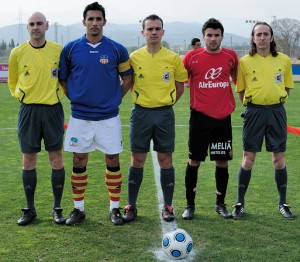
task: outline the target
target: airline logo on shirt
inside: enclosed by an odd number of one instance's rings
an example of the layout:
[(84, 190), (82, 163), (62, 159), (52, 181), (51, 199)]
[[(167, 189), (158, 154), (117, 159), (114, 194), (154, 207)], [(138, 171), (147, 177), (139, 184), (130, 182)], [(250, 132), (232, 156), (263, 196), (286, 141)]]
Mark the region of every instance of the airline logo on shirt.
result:
[(100, 63), (103, 64), (107, 64), (109, 62), (108, 58), (109, 57), (105, 55), (101, 55), (100, 58)]
[(205, 79), (215, 79), (219, 77), (221, 75), (222, 71), (222, 67), (218, 67), (220, 68), (215, 68), (217, 69), (213, 68), (209, 69), (205, 75)]
[(199, 82), (199, 88), (225, 88), (229, 86), (229, 81), (223, 82), (218, 82), (218, 79), (219, 77), (222, 73), (223, 68), (221, 67), (217, 68), (210, 68), (206, 73), (204, 77), (206, 81)]

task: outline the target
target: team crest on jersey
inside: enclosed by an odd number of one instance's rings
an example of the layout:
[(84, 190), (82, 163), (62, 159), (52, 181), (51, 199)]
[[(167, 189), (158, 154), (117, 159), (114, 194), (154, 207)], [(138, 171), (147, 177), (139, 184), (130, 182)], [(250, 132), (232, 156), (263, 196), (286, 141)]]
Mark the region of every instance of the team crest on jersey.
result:
[(228, 63), (229, 68), (233, 68), (233, 64), (234, 64), (232, 60), (229, 60)]
[(51, 68), (51, 77), (54, 78), (58, 78), (58, 68)]
[(163, 74), (162, 78), (163, 76), (162, 80), (165, 82), (169, 82), (170, 80), (170, 72), (163, 72)]
[(100, 63), (103, 64), (107, 64), (109, 62), (108, 58), (109, 57), (105, 55), (101, 55), (100, 58)]
[(280, 83), (280, 85), (283, 81), (281, 80), (283, 79), (283, 75), (280, 73), (276, 73), (275, 76), (275, 83)]
[(256, 77), (253, 77), (252, 80), (252, 82), (254, 82), (258, 81)]

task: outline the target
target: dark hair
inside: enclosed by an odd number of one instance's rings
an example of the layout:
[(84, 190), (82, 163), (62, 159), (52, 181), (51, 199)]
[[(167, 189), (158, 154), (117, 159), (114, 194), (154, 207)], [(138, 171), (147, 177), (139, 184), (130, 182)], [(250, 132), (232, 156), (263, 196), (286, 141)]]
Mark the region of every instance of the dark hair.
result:
[(193, 47), (196, 43), (197, 42), (201, 42), (199, 38), (194, 38), (191, 40), (191, 44)]
[(160, 20), (162, 24), (162, 29), (163, 27), (163, 21), (158, 15), (152, 14), (143, 19), (142, 24), (143, 31), (145, 28), (145, 21), (148, 20)]
[(216, 29), (220, 29), (221, 31), (222, 36), (224, 32), (224, 28), (221, 22), (218, 20), (214, 18), (211, 18), (207, 20), (204, 24), (202, 28), (202, 32), (203, 36), (205, 34), (205, 30), (209, 28)]
[(252, 29), (251, 35), (250, 46), (249, 55), (252, 56), (257, 53), (257, 50), (256, 45), (253, 41), (255, 27), (259, 25), (264, 25), (268, 26), (270, 30), (271, 36), (273, 36), (273, 39), (271, 43), (270, 44), (270, 52), (274, 58), (275, 57), (278, 55), (278, 54), (276, 46), (276, 43), (274, 39), (274, 35), (273, 30), (269, 24), (265, 22), (256, 22)]
[(97, 3), (99, 2), (94, 2), (86, 6), (83, 12), (83, 18), (86, 19), (87, 12), (91, 10), (96, 10), (101, 11), (103, 16), (104, 20), (106, 20), (105, 10), (103, 6), (99, 4)]

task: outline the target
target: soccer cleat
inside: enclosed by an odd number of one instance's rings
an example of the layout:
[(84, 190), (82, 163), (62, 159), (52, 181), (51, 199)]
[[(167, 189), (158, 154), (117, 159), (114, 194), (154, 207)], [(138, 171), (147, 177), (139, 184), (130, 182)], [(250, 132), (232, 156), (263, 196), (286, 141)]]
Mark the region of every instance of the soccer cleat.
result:
[(173, 211), (173, 210), (172, 206), (168, 205), (167, 205), (163, 208), (162, 213), (162, 217), (164, 221), (169, 222), (173, 221), (175, 218)]
[(36, 211), (33, 211), (28, 208), (23, 208), (22, 211), (23, 212), (21, 217), (17, 222), (18, 225), (22, 226), (30, 224), (36, 217), (37, 216)]
[(109, 217), (111, 221), (114, 225), (122, 225), (123, 223), (123, 219), (121, 215), (120, 210), (119, 208), (114, 208), (110, 211), (109, 216)]
[(71, 213), (69, 218), (66, 220), (65, 224), (69, 226), (74, 225), (76, 225), (80, 223), (85, 220), (85, 215), (84, 211), (80, 211), (79, 209), (74, 208), (74, 209)]
[(226, 204), (217, 204), (215, 208), (215, 211), (219, 214), (224, 218), (226, 219), (231, 218), (232, 218), (232, 216), (228, 211), (226, 208)]
[(127, 205), (124, 209), (124, 213), (123, 218), (124, 222), (130, 222), (136, 219), (137, 215), (137, 209), (133, 207), (131, 206), (133, 205)]
[(231, 213), (233, 219), (237, 219), (237, 220), (242, 218), (244, 211), (244, 205), (243, 207), (242, 203), (236, 203), (238, 204), (234, 205), (234, 209), (232, 213), (232, 215)]
[(185, 209), (182, 215), (182, 218), (186, 220), (190, 220), (193, 219), (194, 215), (195, 207), (194, 205), (188, 205)]
[(290, 219), (294, 219), (295, 217), (295, 216), (290, 210), (291, 207), (286, 204), (281, 204), (283, 205), (279, 205), (279, 211), (282, 215), (285, 218)]
[(57, 224), (65, 224), (66, 220), (65, 218), (64, 218), (62, 213), (63, 209), (59, 208), (54, 208), (52, 213), (54, 222)]

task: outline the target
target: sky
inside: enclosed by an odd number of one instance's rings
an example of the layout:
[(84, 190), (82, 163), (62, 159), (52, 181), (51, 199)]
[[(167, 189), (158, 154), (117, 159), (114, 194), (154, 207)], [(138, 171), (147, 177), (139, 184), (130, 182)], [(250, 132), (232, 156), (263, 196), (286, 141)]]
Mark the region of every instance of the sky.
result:
[[(150, 0), (146, 1), (138, 0), (103, 0), (98, 2), (105, 7), (107, 23), (126, 24), (135, 24), (150, 14), (158, 14), (164, 21), (164, 23), (173, 22), (193, 22), (202, 24), (209, 18), (213, 17), (221, 21), (224, 27), (226, 32), (248, 37), (250, 33), (253, 23), (248, 23), (245, 21), (264, 21), (270, 23), (275, 19), (289, 18), (300, 20), (300, 4), (299, 0), (216, 0), (212, 1), (190, 0)], [(82, 13), (86, 5), (90, 4), (94, 0), (0, 0), (0, 28), (12, 24), (26, 23), (29, 16), (35, 11), (39, 11), (45, 14), (50, 24), (56, 22), (62, 25), (68, 25), (82, 22)], [(201, 28), (199, 28), (199, 37), (201, 32)]]

